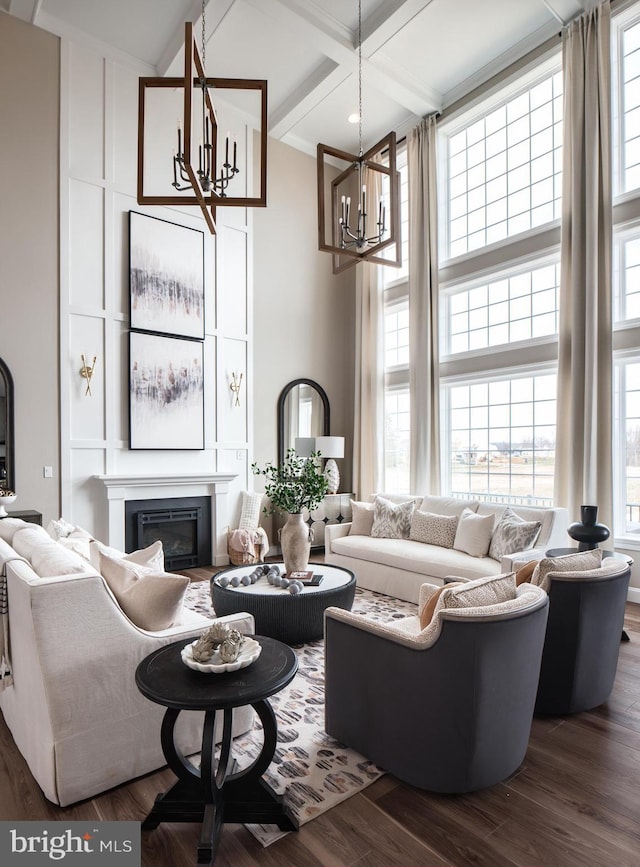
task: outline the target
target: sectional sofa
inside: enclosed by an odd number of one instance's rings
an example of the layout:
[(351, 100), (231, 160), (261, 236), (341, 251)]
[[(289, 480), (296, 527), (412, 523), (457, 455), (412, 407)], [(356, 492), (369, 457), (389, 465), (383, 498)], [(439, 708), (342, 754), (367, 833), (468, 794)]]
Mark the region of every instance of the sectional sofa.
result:
[[(488, 555), (475, 556), (457, 548), (425, 543), (409, 538), (386, 538), (363, 534), (354, 522), (327, 525), (325, 531), (325, 561), (336, 566), (342, 566), (354, 572), (358, 586), (416, 603), (423, 583), (442, 584), (447, 576), (457, 576), (472, 579), (510, 571), (514, 565), (543, 557), (546, 549), (567, 546), (570, 541), (566, 532), (569, 521), (567, 509), (515, 505), (511, 506), (490, 504), (428, 495), (423, 497), (391, 494), (383, 494), (382, 498), (397, 504), (412, 500), (416, 511), (443, 516), (460, 518), (465, 508), (480, 516), (493, 516), (494, 529), (508, 508), (523, 522), (540, 522), (540, 527), (532, 548), (516, 550), (498, 560)], [(371, 498), (371, 502), (360, 504), (364, 508), (374, 505), (375, 498)], [(354, 516), (358, 516), (358, 504), (354, 504)]]

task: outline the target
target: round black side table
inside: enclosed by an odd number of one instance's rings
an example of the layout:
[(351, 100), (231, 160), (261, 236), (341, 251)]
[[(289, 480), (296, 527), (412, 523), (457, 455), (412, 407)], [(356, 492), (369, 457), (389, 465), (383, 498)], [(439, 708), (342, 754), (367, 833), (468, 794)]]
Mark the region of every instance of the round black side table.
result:
[[(286, 645), (269, 637), (253, 636), (262, 646), (261, 656), (247, 668), (221, 674), (203, 673), (187, 668), (179, 653), (192, 639), (181, 640), (158, 649), (140, 662), (135, 673), (136, 686), (145, 697), (166, 707), (161, 730), (162, 749), (168, 764), (179, 780), (163, 794), (158, 795), (152, 809), (142, 823), (142, 830), (154, 829), (162, 822), (202, 822), (202, 829), (197, 860), (198, 864), (214, 864), (222, 823), (242, 823), (277, 824), (281, 830), (298, 831), (298, 822), (279, 796), (262, 778), (274, 755), (277, 737), (277, 725), (274, 712), (267, 699), (291, 682), (298, 668), (296, 654)], [(233, 773), (232, 724), (233, 708), (251, 704), (262, 722), (264, 739), (260, 754), (249, 768)], [(176, 747), (174, 729), (180, 710), (205, 711), (200, 769), (193, 765)], [(223, 714), (223, 733), (217, 763), (215, 759), (214, 727), (218, 711)]]

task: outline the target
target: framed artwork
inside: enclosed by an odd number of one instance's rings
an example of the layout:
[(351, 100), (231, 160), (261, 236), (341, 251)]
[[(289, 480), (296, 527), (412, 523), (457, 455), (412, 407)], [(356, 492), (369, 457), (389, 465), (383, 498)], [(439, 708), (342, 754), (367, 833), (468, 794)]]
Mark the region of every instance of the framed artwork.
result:
[(203, 364), (204, 344), (198, 341), (130, 331), (129, 363), (130, 425), (129, 435), (130, 449), (204, 449), (204, 405)]
[(204, 340), (204, 232), (135, 212), (130, 210), (129, 217), (130, 313), (131, 327), (135, 329)]

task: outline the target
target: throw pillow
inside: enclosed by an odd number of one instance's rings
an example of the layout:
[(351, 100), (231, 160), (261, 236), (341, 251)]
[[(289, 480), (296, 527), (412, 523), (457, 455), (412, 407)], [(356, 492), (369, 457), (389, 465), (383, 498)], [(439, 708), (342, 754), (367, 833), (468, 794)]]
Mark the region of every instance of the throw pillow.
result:
[(413, 512), (409, 538), (416, 541), (445, 548), (452, 548), (454, 543), (458, 521), (458, 516), (439, 515), (417, 509)]
[(551, 558), (544, 558), (540, 560), (531, 578), (530, 583), (538, 585), (548, 593), (550, 583), (548, 576), (551, 572), (570, 572), (589, 571), (599, 568), (602, 562), (602, 549), (597, 549)]
[(371, 533), (371, 537), (384, 538), (409, 539), (412, 516), (415, 506), (415, 501), (411, 500), (401, 503), (395, 504), (388, 500), (378, 496), (374, 503), (374, 515)]
[(516, 586), (519, 586), (524, 583), (531, 583), (532, 576), (539, 562), (533, 559), (516, 570), (515, 576)]
[(242, 504), (241, 515), (238, 529), (254, 530), (258, 528), (260, 521), (260, 513), (263, 496), (263, 493), (253, 493), (244, 491), (242, 494)]
[(492, 535), (495, 517), (493, 514), (487, 515), (478, 515), (466, 507), (459, 518), (453, 548), (462, 551), (476, 557), (483, 557), (487, 555)]
[(451, 582), (453, 583), (446, 584), (438, 588), (427, 601), (420, 612), (420, 629), (422, 630), (427, 628), (431, 623), (437, 603), (445, 589), (454, 588), (462, 585), (462, 582)]
[(189, 577), (151, 570), (133, 562), (116, 558), (100, 553), (100, 572), (127, 617), (139, 628), (154, 632), (168, 628), (179, 622), (184, 598), (189, 583)]
[(165, 567), (162, 541), (158, 540), (146, 548), (135, 551), (128, 554), (107, 546), (96, 540), (91, 540), (90, 545), (90, 560), (93, 566), (100, 571), (100, 555), (103, 554), (114, 559), (119, 559), (131, 562), (143, 566), (147, 567), (157, 572), (164, 572)]
[(483, 607), (508, 601), (516, 598), (515, 574), (511, 572), (505, 574), (489, 576), (471, 581), (464, 582), (458, 585), (450, 584), (445, 585), (444, 589), (450, 591), (443, 595), (443, 607), (448, 609), (471, 608)]
[(93, 540), (93, 536), (87, 531), (79, 527), (75, 527), (67, 536), (61, 536), (57, 541), (58, 544), (78, 554), (90, 563), (91, 562), (90, 549), (90, 544)]
[(489, 552), (490, 557), (500, 562), (503, 556), (532, 548), (540, 532), (541, 522), (537, 521), (528, 522), (521, 518), (508, 507), (503, 513), (493, 532)]
[(374, 503), (360, 502), (351, 500), (352, 514), (351, 526), (349, 531), (349, 535), (359, 535), (370, 536), (373, 524), (374, 516)]
[(56, 541), (67, 536), (77, 528), (72, 524), (61, 517), (57, 520), (51, 520), (46, 528), (47, 533)]

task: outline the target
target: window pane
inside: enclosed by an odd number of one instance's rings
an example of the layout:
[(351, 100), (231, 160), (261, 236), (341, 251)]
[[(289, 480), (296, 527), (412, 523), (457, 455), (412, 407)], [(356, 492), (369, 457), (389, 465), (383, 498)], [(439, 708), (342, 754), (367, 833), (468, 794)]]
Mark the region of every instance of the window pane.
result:
[(614, 300), (616, 312), (615, 317), (618, 321), (637, 318), (640, 305), (640, 232), (635, 236), (629, 236), (617, 240), (615, 247), (615, 262), (617, 267), (614, 267)]
[(637, 22), (622, 32), (621, 76), (622, 80), (621, 97), (622, 143), (622, 191), (634, 190), (640, 186), (640, 143), (638, 139), (640, 119), (638, 110), (640, 106), (640, 22)]
[[(562, 95), (562, 75), (556, 73), (448, 138), (447, 174), (448, 178), (448, 256), (454, 257), (553, 220), (558, 216), (555, 191), (560, 188), (559, 179), (561, 175)], [(468, 221), (464, 222), (462, 194), (470, 190), (477, 192), (467, 203)], [(502, 211), (492, 206), (499, 201), (503, 202)], [(629, 139), (629, 152), (637, 150)], [(631, 94), (633, 82), (629, 80), (627, 88)], [(486, 208), (486, 214), (477, 213), (479, 208)], [(506, 195), (508, 214), (504, 213)], [(536, 183), (535, 192), (530, 187)]]
[(636, 360), (618, 363), (616, 374), (616, 398), (617, 410), (614, 434), (615, 442), (621, 443), (622, 447), (613, 451), (617, 454), (616, 472), (619, 482), (618, 509), (616, 515), (616, 531), (627, 534), (640, 535), (640, 363)]
[(524, 378), (495, 379), (469, 386), (452, 385), (444, 387), (443, 406), (450, 406), (447, 422), (449, 462), (448, 473), (448, 488), (452, 495), (491, 501), (548, 505), (552, 504), (555, 448), (555, 375), (541, 373)]
[[(461, 345), (463, 336), (467, 332), (469, 349), (478, 349), (498, 346), (535, 337), (546, 337), (557, 333), (558, 299), (560, 272), (559, 263), (541, 265), (528, 271), (512, 272), (507, 279), (501, 277), (490, 282), (457, 290), (447, 298), (443, 339), (444, 354), (465, 351), (465, 347)], [(640, 300), (640, 285), (635, 285)], [(640, 273), (640, 264), (636, 267)]]
[(396, 492), (409, 492), (409, 473), (410, 421), (409, 393), (408, 389), (398, 390), (389, 390), (385, 392), (384, 407), (384, 489)]

